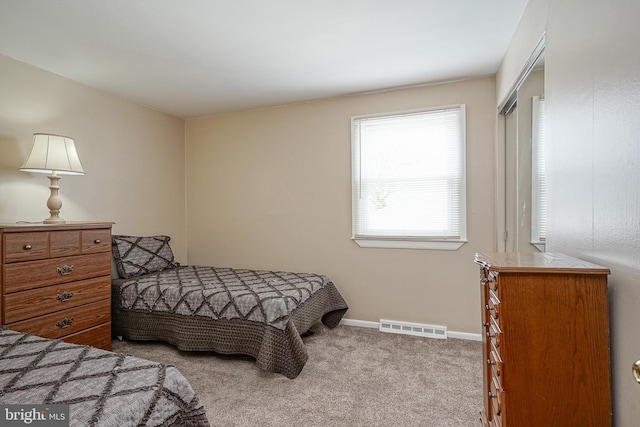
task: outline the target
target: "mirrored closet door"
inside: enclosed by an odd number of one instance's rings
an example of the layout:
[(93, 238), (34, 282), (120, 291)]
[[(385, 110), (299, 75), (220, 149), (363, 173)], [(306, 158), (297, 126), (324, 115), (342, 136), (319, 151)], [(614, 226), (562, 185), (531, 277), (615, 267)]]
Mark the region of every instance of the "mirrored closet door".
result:
[(500, 112), (503, 116), (504, 130), (504, 231), (500, 237), (504, 239), (504, 250), (508, 252), (525, 252), (544, 251), (546, 224), (544, 125), (545, 102), (544, 95), (544, 38), (533, 53), (506, 101), (500, 108)]

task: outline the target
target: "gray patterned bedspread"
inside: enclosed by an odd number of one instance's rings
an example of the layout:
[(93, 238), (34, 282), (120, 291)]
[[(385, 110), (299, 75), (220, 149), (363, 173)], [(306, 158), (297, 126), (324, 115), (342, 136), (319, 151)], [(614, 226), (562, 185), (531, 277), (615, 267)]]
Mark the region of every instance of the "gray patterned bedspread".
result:
[(0, 404), (69, 404), (70, 426), (200, 426), (205, 427), (209, 425), (205, 412), (190, 384), (175, 367), (90, 347), (66, 343), (2, 328), (0, 332)]
[(243, 319), (262, 323), (284, 330), (289, 320), (289, 315), (318, 290), (324, 288), (331, 281), (328, 277), (316, 274), (267, 271), (196, 266), (168, 270), (159, 275), (148, 275), (136, 280), (132, 280), (121, 285), (121, 305), (124, 309), (169, 312), (187, 316), (204, 316), (216, 319)]
[(296, 378), (309, 357), (300, 336), (319, 320), (332, 329), (338, 324), (348, 307), (341, 295), (327, 276), (308, 273), (281, 272), (201, 266), (184, 266), (130, 279), (113, 280), (113, 334), (134, 340), (165, 340), (184, 350), (209, 350), (227, 354), (246, 354), (256, 358), (257, 366), (267, 371), (281, 373), (290, 378)]

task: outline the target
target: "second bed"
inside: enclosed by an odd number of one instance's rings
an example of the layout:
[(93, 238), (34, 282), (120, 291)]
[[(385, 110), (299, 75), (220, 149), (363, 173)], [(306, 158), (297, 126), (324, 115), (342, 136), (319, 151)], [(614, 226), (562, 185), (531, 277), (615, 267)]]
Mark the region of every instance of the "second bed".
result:
[(113, 235), (113, 251), (119, 277), (113, 280), (112, 293), (113, 335), (132, 340), (161, 340), (172, 344), (181, 350), (194, 351), (212, 351), (225, 354), (242, 354), (254, 357), (259, 368), (295, 379), (309, 359), (301, 335), (319, 321), (330, 328), (336, 327), (349, 307), (329, 277), (320, 274), (226, 268), (207, 266), (180, 266), (174, 262), (168, 236), (137, 237)]

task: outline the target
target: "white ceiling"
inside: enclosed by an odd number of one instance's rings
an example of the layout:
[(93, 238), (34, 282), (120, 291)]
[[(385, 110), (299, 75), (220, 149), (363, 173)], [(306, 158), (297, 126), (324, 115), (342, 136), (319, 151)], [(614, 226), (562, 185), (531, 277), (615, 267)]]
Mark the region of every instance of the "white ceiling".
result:
[(7, 56), (142, 105), (182, 118), (193, 118), (221, 113), (377, 90), (492, 75), (496, 72), (528, 0), (55, 0), (0, 0), (0, 53)]

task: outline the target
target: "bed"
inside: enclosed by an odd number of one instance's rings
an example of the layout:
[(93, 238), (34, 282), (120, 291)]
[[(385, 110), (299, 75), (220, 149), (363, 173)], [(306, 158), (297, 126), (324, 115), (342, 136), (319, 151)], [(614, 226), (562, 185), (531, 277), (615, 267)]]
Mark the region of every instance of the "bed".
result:
[[(24, 405), (68, 405), (68, 413), (64, 414), (69, 426), (174, 426), (207, 427), (209, 423), (204, 410), (190, 384), (175, 367), (91, 347), (63, 342), (3, 328), (0, 332), (0, 405), (20, 405), (27, 414), (31, 410)], [(6, 406), (7, 410), (18, 407)]]
[(292, 379), (297, 377), (309, 358), (301, 336), (320, 321), (329, 328), (336, 327), (349, 307), (329, 277), (317, 274), (228, 268), (208, 266), (180, 266), (175, 260), (169, 244), (170, 236), (152, 236), (146, 237), (113, 235), (112, 246), (117, 276), (112, 281), (112, 331), (115, 336), (133, 340), (161, 340), (175, 345), (178, 349), (188, 351), (212, 351), (224, 354), (244, 354), (255, 358), (257, 366), (266, 371), (282, 374)]

